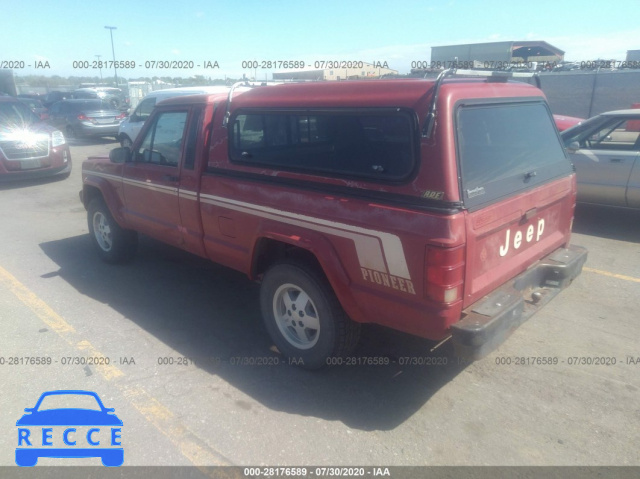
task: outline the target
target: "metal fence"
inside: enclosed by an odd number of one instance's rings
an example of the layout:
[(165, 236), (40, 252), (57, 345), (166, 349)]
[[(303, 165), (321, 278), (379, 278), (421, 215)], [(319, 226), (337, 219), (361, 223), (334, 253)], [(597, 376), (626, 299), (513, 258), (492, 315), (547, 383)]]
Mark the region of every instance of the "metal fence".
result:
[(584, 118), (588, 118), (607, 111), (631, 108), (632, 104), (640, 102), (640, 70), (601, 70), (599, 71), (575, 71), (551, 73), (542, 73), (540, 77), (542, 89), (546, 95), (553, 113)]

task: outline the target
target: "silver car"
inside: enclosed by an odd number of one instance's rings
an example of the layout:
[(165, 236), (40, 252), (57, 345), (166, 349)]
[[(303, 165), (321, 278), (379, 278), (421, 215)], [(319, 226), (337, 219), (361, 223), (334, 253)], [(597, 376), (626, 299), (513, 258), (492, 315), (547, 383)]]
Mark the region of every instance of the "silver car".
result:
[(49, 118), (47, 122), (61, 131), (69, 138), (103, 137), (111, 136), (117, 139), (118, 130), (126, 114), (113, 108), (111, 104), (99, 99), (71, 99), (54, 103), (49, 110)]
[(578, 185), (578, 202), (633, 208), (640, 208), (640, 109), (632, 109), (607, 112), (594, 117), (562, 132), (561, 135), (570, 158), (575, 166)]

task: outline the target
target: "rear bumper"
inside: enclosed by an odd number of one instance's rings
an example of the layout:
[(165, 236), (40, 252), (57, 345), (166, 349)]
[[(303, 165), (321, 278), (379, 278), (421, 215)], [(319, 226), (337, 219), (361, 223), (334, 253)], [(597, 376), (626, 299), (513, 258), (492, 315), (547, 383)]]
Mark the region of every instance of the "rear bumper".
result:
[(84, 137), (88, 137), (117, 136), (120, 124), (98, 125), (89, 125), (81, 123), (76, 126), (75, 131), (79, 136)]
[(587, 257), (587, 249), (577, 246), (572, 246), (554, 251), (524, 272), (463, 311), (463, 319), (452, 326), (452, 339), (456, 355), (462, 358), (473, 360), (481, 358), (496, 348), (519, 326), (572, 282), (581, 272)]

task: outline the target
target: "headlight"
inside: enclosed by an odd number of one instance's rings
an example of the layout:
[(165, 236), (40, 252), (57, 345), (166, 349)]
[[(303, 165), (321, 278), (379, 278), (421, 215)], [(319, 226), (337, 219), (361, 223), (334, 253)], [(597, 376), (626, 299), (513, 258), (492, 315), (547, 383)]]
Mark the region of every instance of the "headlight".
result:
[(56, 130), (52, 132), (51, 137), (52, 143), (52, 147), (60, 146), (64, 144), (65, 144), (66, 141), (62, 132), (57, 130)]

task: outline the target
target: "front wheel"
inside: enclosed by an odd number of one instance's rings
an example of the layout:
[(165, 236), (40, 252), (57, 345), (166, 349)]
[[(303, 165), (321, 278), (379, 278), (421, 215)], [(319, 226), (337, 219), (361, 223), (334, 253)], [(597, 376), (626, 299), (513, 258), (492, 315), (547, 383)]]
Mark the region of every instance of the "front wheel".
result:
[(280, 351), (295, 363), (307, 369), (319, 369), (330, 362), (330, 358), (343, 356), (354, 348), (359, 338), (360, 325), (354, 322), (347, 316), (327, 281), (323, 276), (307, 266), (290, 263), (280, 263), (273, 266), (265, 273), (261, 287), (261, 308), (266, 327), (272, 339)]
[(125, 262), (131, 260), (135, 254), (137, 247), (137, 236), (136, 232), (121, 228), (114, 219), (102, 198), (98, 197), (90, 201), (88, 208), (88, 226), (92, 242), (96, 248), (101, 258), (108, 263), (116, 263)]
[(116, 137), (116, 139), (120, 141), (121, 147), (127, 147), (131, 149), (132, 145), (132, 140), (126, 135), (121, 135), (120, 137)]

